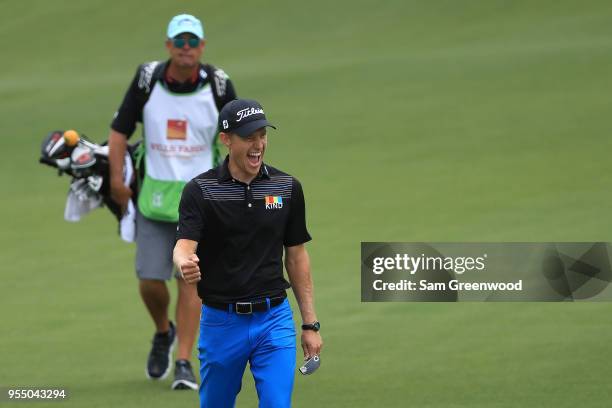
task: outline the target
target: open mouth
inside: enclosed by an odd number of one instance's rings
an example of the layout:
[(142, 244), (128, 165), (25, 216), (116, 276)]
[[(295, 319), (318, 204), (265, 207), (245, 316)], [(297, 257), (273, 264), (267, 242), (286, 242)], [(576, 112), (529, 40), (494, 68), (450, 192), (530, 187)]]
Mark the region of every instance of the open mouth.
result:
[(255, 167), (260, 165), (261, 164), (262, 154), (261, 152), (252, 152), (247, 154), (247, 158), (249, 162), (250, 165)]

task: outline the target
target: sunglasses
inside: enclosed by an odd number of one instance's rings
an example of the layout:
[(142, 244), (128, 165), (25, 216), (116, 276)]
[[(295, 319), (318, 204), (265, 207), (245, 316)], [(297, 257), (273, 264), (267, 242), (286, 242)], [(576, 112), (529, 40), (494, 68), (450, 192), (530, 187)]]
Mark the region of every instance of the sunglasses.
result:
[(172, 39), (172, 40), (174, 47), (179, 48), (183, 48), (186, 44), (191, 48), (195, 48), (199, 46), (201, 41), (199, 38), (193, 38), (193, 37), (188, 39), (180, 38), (176, 38)]

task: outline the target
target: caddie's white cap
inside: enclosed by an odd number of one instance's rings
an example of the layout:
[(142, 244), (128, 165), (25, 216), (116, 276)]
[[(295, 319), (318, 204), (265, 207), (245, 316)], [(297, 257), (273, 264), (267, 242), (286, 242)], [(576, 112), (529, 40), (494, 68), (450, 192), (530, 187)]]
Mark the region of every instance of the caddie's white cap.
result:
[(204, 33), (203, 26), (200, 20), (192, 15), (186, 14), (181, 14), (172, 18), (168, 26), (167, 33), (167, 38), (173, 38), (180, 34), (185, 33), (190, 33), (196, 35), (199, 39), (204, 39)]

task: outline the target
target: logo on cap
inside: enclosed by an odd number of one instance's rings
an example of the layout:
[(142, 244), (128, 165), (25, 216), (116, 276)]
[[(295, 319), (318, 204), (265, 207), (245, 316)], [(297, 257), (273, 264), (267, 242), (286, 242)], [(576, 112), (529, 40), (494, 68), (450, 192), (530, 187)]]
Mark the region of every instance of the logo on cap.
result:
[(177, 25), (186, 25), (193, 26), (194, 24), (192, 20), (188, 18), (183, 18), (185, 19), (180, 20)]
[(237, 111), (236, 116), (238, 116), (237, 122), (239, 122), (244, 118), (257, 114), (265, 114), (263, 110), (264, 109), (251, 107), (252, 108), (247, 108)]

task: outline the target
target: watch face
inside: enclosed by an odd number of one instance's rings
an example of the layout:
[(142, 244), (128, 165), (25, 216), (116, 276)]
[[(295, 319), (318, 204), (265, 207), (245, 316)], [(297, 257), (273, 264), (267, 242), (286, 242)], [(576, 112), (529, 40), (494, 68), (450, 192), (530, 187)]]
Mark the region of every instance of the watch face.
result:
[(314, 326), (315, 331), (319, 331), (320, 329), (320, 324), (317, 320), (317, 322), (313, 323), (313, 328)]

